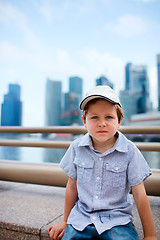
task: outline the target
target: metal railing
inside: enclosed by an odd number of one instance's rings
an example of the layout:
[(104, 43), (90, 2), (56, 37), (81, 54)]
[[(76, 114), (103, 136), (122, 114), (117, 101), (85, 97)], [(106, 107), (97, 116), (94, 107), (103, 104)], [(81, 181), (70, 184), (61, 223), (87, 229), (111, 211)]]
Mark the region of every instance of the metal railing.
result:
[[(14, 161), (0, 160), (0, 180), (1, 180), (30, 183), (47, 185), (60, 186), (65, 187), (68, 178), (66, 174), (61, 170), (57, 164), (44, 163), (40, 164), (19, 162)], [(60, 127), (55, 127), (19, 127), (0, 127), (0, 133), (40, 133), (44, 134), (55, 133), (62, 133), (83, 134), (87, 132), (84, 127)], [(0, 142), (0, 146), (32, 147), (57, 148), (68, 148), (72, 141), (46, 141), (48, 140), (40, 141), (29, 141), (1, 139)], [(148, 195), (156, 195), (160, 196), (160, 170), (153, 170), (153, 174), (150, 178), (146, 180), (145, 185)], [(121, 132), (125, 134), (160, 134), (160, 127), (156, 126), (142, 127), (143, 126), (137, 127), (122, 126), (120, 129)], [(136, 145), (141, 151), (160, 151), (160, 142), (137, 142)]]
[[(71, 126), (60, 126), (36, 127), (9, 127), (5, 126), (7, 127), (0, 127), (0, 133), (68, 133), (79, 134), (83, 134), (87, 132), (87, 130), (82, 126), (75, 126), (77, 127)], [(160, 127), (158, 126), (144, 126), (146, 127), (140, 126), (121, 126), (119, 130), (123, 133), (126, 134), (160, 134)]]

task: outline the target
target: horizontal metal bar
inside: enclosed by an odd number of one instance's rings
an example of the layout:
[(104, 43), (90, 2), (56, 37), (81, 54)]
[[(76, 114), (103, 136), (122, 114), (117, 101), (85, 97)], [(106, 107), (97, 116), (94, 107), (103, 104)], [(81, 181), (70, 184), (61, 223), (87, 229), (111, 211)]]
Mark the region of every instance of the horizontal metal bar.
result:
[(30, 183), (36, 184), (47, 185), (65, 187), (68, 179), (68, 176), (61, 170), (59, 166), (55, 164), (51, 164), (47, 163), (48, 164), (42, 163), (44, 164), (28, 163), (20, 162), (16, 161), (0, 160), (0, 180), (17, 182)]
[(119, 130), (124, 134), (160, 134), (160, 126), (121, 126)]
[[(68, 179), (68, 177), (60, 168), (57, 164), (41, 163), (43, 164), (28, 163), (13, 161), (6, 161), (0, 160), (0, 180), (17, 182), (30, 183), (36, 184), (47, 185), (65, 187)], [(152, 170), (153, 173), (151, 177), (150, 177), (145, 181), (145, 185), (146, 189), (148, 195), (159, 196), (160, 196), (160, 170)]]
[(50, 126), (46, 127), (0, 127), (0, 133), (40, 133), (44, 134), (51, 133), (66, 133), (79, 134), (83, 134), (87, 132), (87, 130), (82, 126), (74, 127), (70, 126), (64, 127), (66, 126), (55, 126), (53, 127)]
[[(31, 141), (13, 140), (8, 140), (2, 139), (4, 140), (0, 140), (0, 146), (7, 146), (24, 147), (32, 147), (49, 148), (68, 148), (70, 146), (71, 142), (72, 141)], [(135, 144), (141, 152), (142, 151), (160, 151), (160, 143), (152, 142), (153, 143), (147, 142), (142, 142), (144, 143), (139, 142), (135, 143)]]
[(0, 146), (7, 146), (24, 147), (32, 147), (49, 148), (68, 148), (70, 146), (71, 142), (72, 141), (31, 141), (15, 140), (10, 140), (6, 139), (8, 140), (2, 139), (4, 140), (0, 140)]
[[(6, 127), (2, 126), (4, 127), (0, 127), (0, 133), (40, 133), (44, 134), (51, 133), (66, 133), (79, 134), (83, 134), (87, 132), (87, 130), (82, 126), (72, 127), (74, 126), (56, 126), (38, 127)], [(123, 133), (126, 134), (160, 134), (160, 126), (121, 126), (119, 130)]]
[(152, 174), (144, 183), (146, 189), (147, 195), (156, 196), (160, 196), (160, 170), (159, 170), (155, 169), (157, 170), (152, 170)]
[(142, 142), (134, 142), (134, 143), (140, 151), (160, 151), (160, 143), (154, 142), (144, 142), (146, 143)]

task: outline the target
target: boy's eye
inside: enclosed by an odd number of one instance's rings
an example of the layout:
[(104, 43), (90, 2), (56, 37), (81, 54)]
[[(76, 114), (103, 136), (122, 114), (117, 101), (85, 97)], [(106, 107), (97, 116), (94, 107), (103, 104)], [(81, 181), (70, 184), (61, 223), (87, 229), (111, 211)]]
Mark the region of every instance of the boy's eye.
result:
[(106, 116), (106, 119), (112, 119), (114, 117), (110, 116)]
[(96, 116), (92, 116), (91, 119), (98, 119), (98, 117)]

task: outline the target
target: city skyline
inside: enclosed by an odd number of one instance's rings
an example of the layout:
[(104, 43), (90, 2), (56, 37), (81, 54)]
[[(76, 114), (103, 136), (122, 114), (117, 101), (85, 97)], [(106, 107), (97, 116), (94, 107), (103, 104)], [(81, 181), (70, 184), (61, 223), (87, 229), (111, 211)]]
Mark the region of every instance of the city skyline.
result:
[[(79, 107), (79, 103), (82, 98), (83, 83), (83, 79), (77, 76), (73, 76), (68, 79), (69, 92), (62, 92), (62, 81), (57, 81), (50, 79), (46, 79), (45, 100), (45, 126), (68, 126), (76, 124), (82, 125), (81, 114)], [(134, 65), (130, 63), (127, 63), (125, 68), (126, 72), (125, 79), (125, 88), (121, 90), (119, 96), (122, 107), (125, 113), (124, 118), (123, 125), (128, 123), (133, 115), (136, 114), (148, 113), (148, 112), (153, 110), (150, 100), (149, 95), (148, 75), (146, 67), (142, 65)], [(8, 89), (8, 93), (4, 95), (4, 101), (1, 106), (2, 111), (1, 124), (3, 126), (21, 126), (22, 113), (23, 112), (15, 109), (17, 104), (20, 100), (20, 90), (21, 86), (16, 84), (9, 84)], [(107, 85), (114, 89), (114, 86), (112, 82), (104, 76), (102, 76), (95, 80), (95, 85)], [(18, 111), (20, 114), (17, 115)]]
[(150, 88), (150, 98), (156, 108), (158, 102), (157, 97), (157, 56), (160, 52), (159, 44), (160, 40), (160, 20), (159, 16), (160, 2), (157, 0), (133, 0), (129, 1), (125, 0), (119, 1), (111, 0), (75, 1), (71, 0), (57, 1), (45, 0), (36, 1), (30, 0), (26, 1), (6, 0), (0, 0), (0, 28), (1, 30), (0, 45), (1, 78), (0, 99), (2, 105), (3, 97), (7, 92), (8, 83), (18, 83), (22, 89), (23, 115), (23, 126), (43, 126), (45, 121), (45, 87), (47, 78), (62, 81), (63, 88), (63, 92), (68, 92), (68, 80), (70, 76), (78, 76), (83, 79), (84, 83), (83, 96), (90, 88), (95, 86), (95, 80), (103, 75), (113, 83), (117, 93), (125, 87), (125, 66), (129, 61), (135, 65), (146, 65), (148, 72)]

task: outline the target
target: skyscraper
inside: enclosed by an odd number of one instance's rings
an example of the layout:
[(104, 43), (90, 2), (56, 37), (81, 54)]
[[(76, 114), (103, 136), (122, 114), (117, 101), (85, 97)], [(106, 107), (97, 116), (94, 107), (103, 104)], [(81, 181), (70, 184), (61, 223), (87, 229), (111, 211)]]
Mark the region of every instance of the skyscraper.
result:
[(22, 124), (22, 103), (20, 100), (20, 91), (21, 89), (19, 85), (17, 84), (9, 84), (9, 92), (5, 95), (4, 96), (4, 101), (1, 106), (1, 125), (4, 126), (21, 126)]
[(113, 89), (114, 87), (113, 83), (106, 78), (105, 76), (101, 76), (101, 77), (96, 79), (96, 86), (101, 85), (107, 85)]
[(158, 80), (158, 111), (160, 111), (160, 54), (158, 54), (157, 57), (157, 66)]
[(70, 124), (82, 124), (81, 116), (81, 112), (79, 108), (79, 104), (82, 98), (82, 78), (76, 76), (74, 77), (70, 77), (69, 80), (69, 104), (68, 109), (70, 112)]
[(125, 69), (125, 90), (127, 90), (127, 92), (130, 88), (130, 67), (133, 65), (131, 63), (127, 63)]
[(81, 125), (82, 123), (81, 116), (81, 112), (79, 108), (79, 104), (82, 98), (82, 78), (75, 76), (77, 77), (70, 77), (69, 80), (69, 92), (67, 93), (65, 93), (64, 100), (64, 110), (62, 116), (62, 125), (71, 125), (76, 124)]
[(124, 116), (123, 124), (128, 124), (128, 120), (130, 119), (133, 114), (144, 113), (148, 112), (150, 110), (149, 89), (149, 82), (147, 74), (147, 70), (146, 66), (142, 65), (134, 65), (130, 63), (127, 63), (125, 69), (125, 90), (120, 92), (120, 99), (122, 106), (124, 110)]
[(82, 95), (82, 78), (76, 76), (74, 77), (70, 77), (69, 80), (69, 92), (72, 92), (76, 94), (80, 99), (81, 101)]
[(59, 126), (61, 123), (61, 107), (62, 90), (61, 81), (53, 81), (49, 79), (47, 79), (46, 87), (46, 91), (45, 96), (46, 96), (45, 105), (46, 114), (45, 115), (45, 125), (48, 126)]
[(146, 66), (140, 65), (133, 65), (130, 63), (126, 65), (126, 90), (129, 91), (129, 94), (136, 99), (137, 107), (137, 113), (144, 113), (148, 111), (150, 107), (149, 94), (149, 82), (147, 74), (147, 70)]
[(137, 113), (137, 104), (136, 99), (132, 96), (128, 90), (122, 90), (121, 92), (120, 90), (120, 94), (119, 96), (122, 107), (124, 111), (124, 118), (122, 122), (123, 125), (127, 125), (128, 123), (128, 119), (130, 119), (132, 115)]

